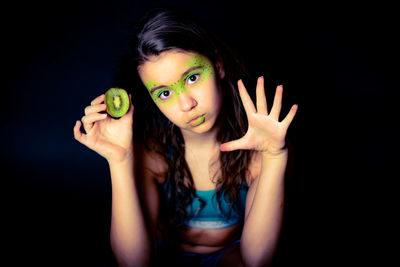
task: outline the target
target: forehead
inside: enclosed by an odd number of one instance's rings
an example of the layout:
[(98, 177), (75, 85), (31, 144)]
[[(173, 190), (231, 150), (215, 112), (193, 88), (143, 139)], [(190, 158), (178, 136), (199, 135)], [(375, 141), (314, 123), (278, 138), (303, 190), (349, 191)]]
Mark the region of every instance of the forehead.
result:
[(139, 69), (139, 74), (143, 82), (153, 81), (162, 84), (168, 84), (173, 83), (180, 79), (181, 74), (185, 72), (189, 68), (193, 66), (199, 66), (206, 64), (210, 64), (209, 60), (205, 57), (197, 53), (193, 52), (180, 51), (170, 50), (162, 53), (158, 56), (154, 56), (144, 63)]

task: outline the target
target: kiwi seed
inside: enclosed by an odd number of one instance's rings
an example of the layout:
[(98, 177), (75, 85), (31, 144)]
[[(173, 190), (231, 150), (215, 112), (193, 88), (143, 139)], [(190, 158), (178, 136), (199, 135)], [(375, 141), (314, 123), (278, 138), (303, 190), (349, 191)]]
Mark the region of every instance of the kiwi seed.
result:
[(115, 118), (119, 118), (125, 115), (128, 111), (130, 106), (130, 102), (129, 97), (127, 93), (124, 89), (120, 88), (111, 88), (106, 92), (105, 97), (106, 97), (107, 113), (111, 116)]

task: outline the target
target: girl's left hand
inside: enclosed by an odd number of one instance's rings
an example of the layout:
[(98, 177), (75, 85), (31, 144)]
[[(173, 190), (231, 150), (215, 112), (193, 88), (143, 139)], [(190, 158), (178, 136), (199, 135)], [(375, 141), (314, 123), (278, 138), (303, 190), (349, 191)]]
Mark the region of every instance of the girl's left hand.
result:
[(297, 110), (297, 105), (293, 105), (286, 117), (279, 123), (279, 117), (281, 109), (283, 86), (278, 86), (276, 90), (273, 105), (270, 113), (268, 115), (267, 103), (264, 88), (264, 82), (263, 77), (259, 77), (257, 82), (256, 93), (257, 110), (255, 107), (242, 81), (238, 81), (239, 92), (248, 118), (248, 131), (242, 138), (222, 144), (220, 147), (221, 151), (229, 151), (241, 149), (250, 149), (268, 153), (274, 155), (279, 154), (284, 149), (287, 130), (295, 115)]

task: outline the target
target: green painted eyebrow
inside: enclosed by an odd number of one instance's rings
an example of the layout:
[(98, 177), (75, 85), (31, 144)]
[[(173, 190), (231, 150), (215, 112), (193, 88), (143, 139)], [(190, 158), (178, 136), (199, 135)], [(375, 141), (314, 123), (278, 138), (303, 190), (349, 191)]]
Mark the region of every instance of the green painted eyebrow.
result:
[[(194, 66), (188, 69), (181, 75), (179, 80), (180, 80), (186, 75), (192, 71), (203, 67), (201, 66)], [(161, 88), (167, 87), (169, 86), (164, 85), (160, 85), (155, 87), (154, 86), (151, 90), (150, 88), (150, 94), (152, 94), (157, 90)]]

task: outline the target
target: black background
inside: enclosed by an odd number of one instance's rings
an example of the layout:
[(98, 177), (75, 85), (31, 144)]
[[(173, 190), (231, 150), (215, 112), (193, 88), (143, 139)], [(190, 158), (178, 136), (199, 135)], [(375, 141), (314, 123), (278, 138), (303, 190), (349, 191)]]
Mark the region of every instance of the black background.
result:
[[(391, 223), (395, 198), (393, 182), (398, 175), (393, 166), (397, 119), (395, 115), (399, 52), (398, 31), (394, 8), (390, 6), (310, 5), (269, 4), (233, 3), (229, 1), (167, 1), (185, 8), (201, 18), (241, 54), (254, 76), (264, 75), (270, 104), (276, 84), (284, 84), (284, 103), (282, 114), (286, 114), (292, 104), (297, 103), (300, 108), (287, 134), (294, 147), (293, 181), (288, 185), (286, 219), (276, 265), (304, 264), (322, 266), (338, 263), (385, 262), (391, 254), (386, 238), (392, 236)], [(2, 63), (3, 67), (1, 152), (3, 211), (5, 256), (17, 265), (32, 264), (46, 265), (110, 266), (113, 262), (109, 247), (109, 233), (111, 192), (108, 166), (104, 159), (74, 140), (72, 130), (76, 120), (83, 116), (83, 111), (93, 98), (103, 93), (111, 86), (120, 58), (127, 50), (130, 37), (129, 24), (140, 17), (149, 8), (165, 2), (161, 1), (56, 1), (51, 3), (34, 1), (29, 3), (19, 2), (2, 7)]]

